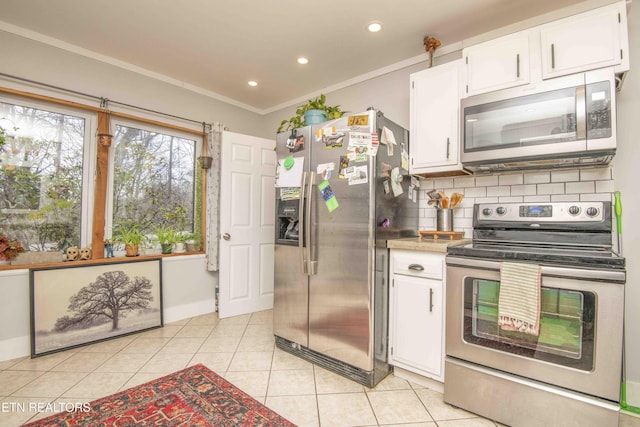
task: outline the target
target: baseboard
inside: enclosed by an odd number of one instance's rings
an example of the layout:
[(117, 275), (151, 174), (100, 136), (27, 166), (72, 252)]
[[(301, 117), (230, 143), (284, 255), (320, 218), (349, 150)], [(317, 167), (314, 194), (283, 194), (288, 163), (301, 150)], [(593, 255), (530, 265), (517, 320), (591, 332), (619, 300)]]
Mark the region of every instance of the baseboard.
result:
[(30, 336), (25, 336), (23, 337), (17, 337), (4, 340), (0, 341), (0, 361), (4, 361), (18, 358), (30, 356), (31, 352), (30, 345)]
[(165, 324), (174, 322), (193, 317), (208, 314), (215, 312), (215, 298), (205, 300), (194, 303), (171, 307), (164, 310), (163, 319)]
[(427, 388), (444, 394), (444, 383), (434, 380), (404, 369), (394, 366), (394, 376), (401, 378), (413, 383)]
[[(164, 311), (163, 319), (165, 324), (197, 316), (215, 312), (215, 299), (211, 299), (169, 308)], [(30, 336), (12, 338), (0, 341), (0, 362), (23, 357), (27, 357), (31, 355), (30, 342)]]

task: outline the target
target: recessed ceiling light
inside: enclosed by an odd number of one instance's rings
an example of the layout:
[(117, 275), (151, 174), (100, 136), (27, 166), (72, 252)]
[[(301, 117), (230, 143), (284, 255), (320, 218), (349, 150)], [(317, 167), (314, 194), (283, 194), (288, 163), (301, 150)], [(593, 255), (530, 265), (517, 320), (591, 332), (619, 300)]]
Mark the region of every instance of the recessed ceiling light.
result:
[(374, 22), (369, 23), (367, 27), (368, 31), (375, 33), (375, 32), (379, 32), (382, 28), (382, 24), (374, 21)]
[(250, 81), (249, 80), (248, 85), (254, 87), (258, 85), (259, 84), (255, 81)]
[(298, 59), (297, 57), (297, 62), (300, 64), (304, 65), (309, 63), (309, 59), (305, 57), (299, 57)]

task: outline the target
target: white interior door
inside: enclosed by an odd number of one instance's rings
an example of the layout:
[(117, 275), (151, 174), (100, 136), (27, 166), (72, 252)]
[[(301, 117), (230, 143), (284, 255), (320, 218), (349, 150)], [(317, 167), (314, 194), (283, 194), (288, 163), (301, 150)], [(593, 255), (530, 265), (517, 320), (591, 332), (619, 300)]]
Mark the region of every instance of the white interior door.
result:
[(273, 308), (275, 211), (275, 177), (276, 165), (275, 140), (271, 140), (224, 131), (222, 139), (221, 161), (220, 244), (219, 301), (219, 317), (223, 318)]

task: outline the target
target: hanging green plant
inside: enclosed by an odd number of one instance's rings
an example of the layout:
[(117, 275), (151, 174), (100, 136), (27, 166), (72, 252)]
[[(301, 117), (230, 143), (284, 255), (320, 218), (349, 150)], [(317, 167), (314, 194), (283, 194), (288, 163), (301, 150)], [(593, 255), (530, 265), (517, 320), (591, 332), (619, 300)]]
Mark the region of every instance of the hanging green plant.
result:
[(315, 124), (313, 123), (309, 123), (309, 118), (305, 119), (305, 113), (307, 113), (307, 117), (309, 112), (318, 111), (323, 113), (324, 117), (320, 122), (327, 120), (331, 120), (339, 118), (343, 116), (346, 112), (341, 110), (339, 105), (335, 106), (326, 106), (326, 96), (322, 94), (314, 99), (309, 100), (306, 104), (298, 106), (296, 110), (296, 115), (288, 119), (282, 121), (277, 131), (279, 133), (283, 131), (288, 131), (302, 127), (309, 124)]

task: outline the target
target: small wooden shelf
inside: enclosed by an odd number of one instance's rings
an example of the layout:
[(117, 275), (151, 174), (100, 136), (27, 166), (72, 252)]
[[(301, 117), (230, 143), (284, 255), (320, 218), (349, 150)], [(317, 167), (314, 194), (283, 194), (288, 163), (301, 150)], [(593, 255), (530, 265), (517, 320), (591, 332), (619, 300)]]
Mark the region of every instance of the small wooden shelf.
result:
[(451, 232), (430, 230), (420, 230), (418, 231), (421, 240), (426, 238), (428, 239), (437, 240), (440, 238), (448, 240), (458, 240), (463, 238), (464, 232), (454, 232), (456, 231)]

